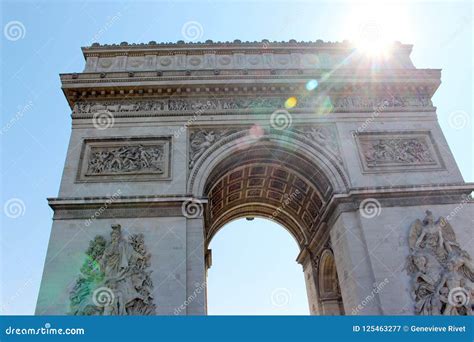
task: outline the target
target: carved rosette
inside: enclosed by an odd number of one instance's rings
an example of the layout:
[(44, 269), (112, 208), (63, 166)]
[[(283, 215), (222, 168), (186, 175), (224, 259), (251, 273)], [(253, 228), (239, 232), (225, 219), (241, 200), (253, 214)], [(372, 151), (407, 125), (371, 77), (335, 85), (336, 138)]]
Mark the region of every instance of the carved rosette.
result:
[(127, 238), (122, 237), (121, 225), (113, 225), (110, 240), (98, 235), (90, 243), (86, 253), (86, 258), (81, 268), (79, 276), (70, 294), (70, 314), (75, 315), (155, 315), (156, 306), (153, 302), (153, 285), (150, 275), (150, 255), (147, 251), (142, 234), (134, 234)]
[(456, 240), (455, 233), (447, 220), (441, 216), (436, 222), (432, 213), (428, 210), (423, 221), (417, 220), (411, 226), (408, 240), (410, 248), (410, 254), (407, 261), (407, 271), (412, 277), (412, 294), (415, 301), (415, 314), (420, 315), (472, 315), (474, 270), (470, 256), (466, 251), (462, 250)]

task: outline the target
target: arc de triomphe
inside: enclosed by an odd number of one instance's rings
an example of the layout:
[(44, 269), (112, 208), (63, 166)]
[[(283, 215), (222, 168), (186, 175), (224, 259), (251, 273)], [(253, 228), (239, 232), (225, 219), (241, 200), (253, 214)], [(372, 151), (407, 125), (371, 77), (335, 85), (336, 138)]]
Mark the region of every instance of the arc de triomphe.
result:
[(412, 46), (396, 43), (388, 59), (373, 60), (360, 54), (347, 43), (253, 42), (193, 43), (94, 45), (82, 49), (86, 61), (83, 73), (61, 74), (62, 89), (72, 110), (72, 132), (58, 198), (49, 198), (54, 217), (36, 314), (82, 314), (93, 315), (206, 314), (206, 275), (212, 259), (208, 245), (215, 234), (228, 222), (241, 217), (270, 217), (288, 230), (301, 248), (297, 260), (303, 268), (311, 314), (470, 314), (473, 271), (470, 257), (473, 253), (472, 234), (474, 206), (469, 196), (474, 186), (464, 182), (440, 128), (431, 98), (440, 84), (440, 69), (416, 69), (409, 58)]

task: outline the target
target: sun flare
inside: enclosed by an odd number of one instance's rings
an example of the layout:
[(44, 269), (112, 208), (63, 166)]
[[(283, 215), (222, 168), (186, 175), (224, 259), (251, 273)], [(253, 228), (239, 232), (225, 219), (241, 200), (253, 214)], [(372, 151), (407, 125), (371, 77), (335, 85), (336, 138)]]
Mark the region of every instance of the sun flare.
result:
[(346, 30), (349, 39), (361, 53), (371, 57), (375, 57), (390, 58), (392, 44), (396, 41), (411, 41), (409, 25), (408, 9), (400, 5), (396, 6), (378, 1), (370, 1), (356, 6), (350, 12), (348, 20), (346, 21), (347, 25)]

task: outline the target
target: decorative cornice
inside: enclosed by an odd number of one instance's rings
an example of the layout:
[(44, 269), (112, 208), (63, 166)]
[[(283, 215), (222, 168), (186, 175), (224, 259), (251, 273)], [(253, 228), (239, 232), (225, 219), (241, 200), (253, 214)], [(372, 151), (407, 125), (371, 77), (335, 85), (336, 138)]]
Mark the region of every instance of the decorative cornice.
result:
[[(165, 50), (206, 50), (209, 52), (216, 52), (215, 50), (228, 49), (226, 50), (244, 51), (250, 49), (258, 49), (270, 52), (276, 49), (343, 49), (347, 50), (356, 48), (350, 41), (334, 42), (326, 42), (322, 40), (310, 41), (297, 41), (293, 39), (286, 41), (277, 42), (264, 39), (260, 41), (243, 41), (237, 39), (231, 42), (229, 41), (217, 41), (207, 40), (204, 42), (187, 42), (183, 41), (171, 42), (161, 42), (151, 41), (148, 43), (133, 43), (123, 42), (119, 44), (103, 44), (95, 43), (87, 47), (81, 47), (85, 57), (100, 53), (106, 51), (113, 52), (120, 52), (129, 51), (135, 53), (138, 51), (153, 51), (158, 49)], [(412, 49), (412, 45), (395, 42), (393, 43), (397, 50), (404, 50), (409, 53)]]
[[(175, 195), (171, 194), (161, 196), (157, 195), (143, 196), (124, 196), (108, 197), (104, 196), (88, 197), (66, 197), (48, 198), (48, 204), (53, 210), (64, 209), (79, 209), (87, 207), (94, 208), (102, 206), (105, 203), (111, 202), (111, 206), (148, 206), (153, 205), (174, 204), (181, 205), (182, 202), (194, 200), (196, 198), (188, 194), (189, 195)], [(207, 198), (201, 198), (198, 200), (202, 203), (207, 203)]]
[[(326, 221), (328, 226), (332, 226), (342, 212), (349, 212), (358, 210), (361, 202), (365, 199), (374, 198), (380, 203), (382, 207), (393, 207), (416, 206), (421, 204), (426, 205), (449, 204), (458, 204), (463, 202), (474, 203), (474, 199), (470, 196), (474, 189), (474, 183), (452, 183), (450, 184), (432, 184), (420, 185), (398, 186), (391, 186), (356, 188), (352, 188), (346, 193), (334, 194), (328, 204), (327, 209), (322, 218), (322, 221)], [(321, 228), (317, 226), (316, 230)]]
[[(330, 78), (326, 78), (320, 73), (316, 73), (301, 75), (261, 75), (257, 77), (251, 75), (229, 76), (214, 76), (190, 77), (172, 76), (168, 77), (156, 76), (156, 72), (142, 72), (140, 76), (129, 77), (127, 73), (112, 73), (106, 77), (102, 77), (98, 74), (61, 74), (62, 87), (71, 107), (78, 101), (111, 101), (115, 100), (127, 101), (139, 98), (169, 99), (178, 97), (207, 97), (216, 98), (224, 96), (266, 97), (274, 95), (283, 96), (297, 96), (301, 99), (313, 96), (320, 96), (326, 94), (333, 96), (367, 96), (368, 92), (374, 96), (388, 96), (425, 97), (428, 102), (440, 84), (440, 70), (412, 70), (412, 72), (401, 71), (396, 73), (381, 72), (355, 79), (353, 74), (342, 72), (333, 74)], [(319, 79), (319, 85), (317, 90), (314, 94), (306, 90), (305, 85), (310, 79)]]

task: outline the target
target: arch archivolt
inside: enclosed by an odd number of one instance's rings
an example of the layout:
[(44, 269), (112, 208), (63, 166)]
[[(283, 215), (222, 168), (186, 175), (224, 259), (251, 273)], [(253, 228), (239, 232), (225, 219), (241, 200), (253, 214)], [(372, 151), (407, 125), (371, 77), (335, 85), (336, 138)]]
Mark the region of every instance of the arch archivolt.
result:
[(259, 202), (250, 202), (235, 207), (230, 211), (225, 212), (218, 218), (216, 218), (211, 227), (205, 232), (207, 233), (206, 240), (208, 244), (214, 235), (226, 224), (234, 220), (244, 217), (252, 218), (257, 217), (271, 219), (278, 223), (289, 232), (291, 236), (295, 239), (299, 246), (306, 244), (309, 238), (305, 231), (305, 230), (295, 218), (284, 210), (280, 211), (274, 206)]
[(330, 249), (325, 249), (321, 254), (320, 258), (318, 274), (318, 284), (320, 299), (323, 301), (329, 299), (338, 299), (340, 296), (340, 292), (336, 266), (333, 253)]
[[(253, 127), (244, 127), (224, 128), (220, 127), (196, 128), (190, 128), (189, 167), (188, 190), (197, 197), (204, 196), (204, 187), (208, 176), (219, 162), (231, 156), (236, 152), (249, 149), (264, 142), (273, 142), (275, 146), (295, 151), (303, 155), (311, 162), (313, 166), (321, 172), (329, 179), (336, 193), (345, 192), (349, 186), (349, 177), (343, 166), (338, 149), (338, 141), (331, 141), (331, 143), (321, 144), (321, 138), (311, 138), (315, 135), (308, 130), (324, 127), (335, 131), (335, 126), (327, 124), (311, 126), (292, 130), (277, 131), (258, 129), (256, 133)], [(214, 136), (211, 141), (201, 143), (203, 149), (193, 155), (192, 146), (195, 140), (203, 140), (202, 136), (210, 133)], [(338, 134), (334, 133), (327, 139), (338, 140)], [(200, 139), (195, 138), (198, 133), (202, 133)]]
[(326, 315), (339, 315), (344, 314), (344, 311), (342, 298), (335, 260), (333, 252), (330, 248), (324, 248), (320, 255), (317, 271), (317, 285), (320, 311)]
[(296, 240), (301, 248), (308, 244), (316, 226), (320, 221), (329, 200), (334, 193), (345, 191), (348, 185), (348, 179), (337, 151), (337, 141), (323, 143), (319, 137), (322, 133), (318, 131), (318, 137), (311, 141), (312, 134), (296, 130), (272, 132), (271, 130), (260, 130), (256, 133), (249, 127), (232, 128), (199, 128), (190, 131), (189, 155), (190, 169), (188, 189), (195, 197), (208, 197), (208, 203), (205, 211), (206, 239), (207, 244), (219, 229), (228, 222), (237, 218), (258, 216), (272, 219), (284, 226)]

